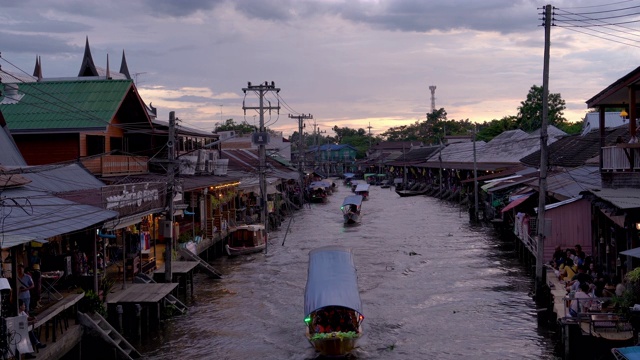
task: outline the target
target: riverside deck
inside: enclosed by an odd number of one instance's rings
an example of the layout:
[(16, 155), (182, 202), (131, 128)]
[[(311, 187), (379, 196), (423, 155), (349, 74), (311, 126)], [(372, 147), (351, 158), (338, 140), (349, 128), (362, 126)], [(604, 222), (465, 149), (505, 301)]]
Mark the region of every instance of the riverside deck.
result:
[[(184, 291), (185, 297), (187, 293), (187, 286), (189, 286), (191, 291), (191, 296), (192, 298), (194, 289), (193, 284), (193, 270), (200, 264), (195, 261), (173, 261), (171, 264), (171, 271), (173, 280), (179, 280), (175, 285), (180, 285), (178, 293), (181, 287)], [(154, 271), (153, 277), (156, 282), (165, 282), (165, 267), (164, 263)]]
[[(557, 317), (557, 322), (562, 328), (562, 338), (565, 354), (565, 358), (571, 355), (578, 346), (572, 342), (582, 343), (586, 340), (593, 347), (596, 343), (601, 346), (610, 348), (627, 345), (634, 338), (633, 329), (627, 320), (612, 312), (604, 311), (581, 313), (576, 317), (569, 316), (567, 302), (567, 293), (565, 283), (559, 280), (556, 276), (552, 268), (547, 268), (547, 281), (553, 300), (553, 311)], [(572, 333), (580, 334), (579, 338), (572, 337)], [(576, 331), (570, 331), (573, 327)], [(598, 298), (604, 300), (609, 298)]]

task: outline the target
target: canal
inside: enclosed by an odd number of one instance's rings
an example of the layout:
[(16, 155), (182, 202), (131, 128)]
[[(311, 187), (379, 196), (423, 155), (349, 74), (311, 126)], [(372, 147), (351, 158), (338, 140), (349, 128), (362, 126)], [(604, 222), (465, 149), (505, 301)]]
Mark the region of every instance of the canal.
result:
[(467, 213), (454, 204), (426, 196), (401, 198), (393, 191), (372, 185), (370, 200), (363, 202), (361, 225), (345, 228), (342, 223), (341, 202), (351, 192), (336, 179), (337, 190), (326, 204), (313, 204), (283, 222), (281, 229), (272, 233), (267, 252), (241, 257), (216, 259), (211, 263), (224, 274), (223, 280), (211, 280), (203, 274), (196, 274), (194, 299), (190, 303), (189, 314), (166, 321), (162, 329), (137, 346), (147, 359), (174, 359), (178, 356), (189, 359), (316, 359), (316, 354), (304, 336), (303, 300), (309, 250), (324, 245), (341, 244), (354, 248), (364, 312), (364, 335), (353, 354), (356, 359), (556, 359), (556, 335), (538, 325), (534, 302), (531, 297), (533, 282), (531, 275), (518, 261), (511, 247), (498, 239), (490, 228), (470, 226)]

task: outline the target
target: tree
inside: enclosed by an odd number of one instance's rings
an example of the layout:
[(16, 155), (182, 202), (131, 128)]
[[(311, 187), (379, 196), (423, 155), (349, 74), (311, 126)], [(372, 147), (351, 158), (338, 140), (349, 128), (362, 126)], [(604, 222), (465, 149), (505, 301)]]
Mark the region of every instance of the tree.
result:
[(245, 121), (241, 122), (243, 123), (236, 124), (232, 118), (226, 120), (224, 124), (216, 123), (216, 127), (214, 132), (225, 131), (234, 131), (240, 134), (244, 134), (256, 132), (258, 130), (256, 126), (251, 125)]
[[(521, 106), (518, 108), (517, 123), (518, 127), (524, 131), (529, 132), (539, 129), (542, 124), (542, 86), (533, 85), (529, 91), (526, 100), (521, 102)], [(553, 125), (559, 128), (566, 120), (563, 116), (563, 111), (566, 109), (565, 102), (561, 97), (559, 93), (549, 93), (548, 100), (548, 125)]]
[(491, 120), (489, 123), (485, 122), (478, 127), (477, 140), (487, 142), (499, 135), (505, 131), (514, 130), (518, 128), (516, 116), (506, 116), (501, 119), (497, 120), (498, 119)]

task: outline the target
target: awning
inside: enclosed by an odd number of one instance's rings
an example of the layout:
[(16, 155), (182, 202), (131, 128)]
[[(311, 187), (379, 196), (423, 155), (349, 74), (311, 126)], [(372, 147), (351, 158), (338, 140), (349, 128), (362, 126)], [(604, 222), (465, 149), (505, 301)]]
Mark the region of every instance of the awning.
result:
[(12, 200), (11, 211), (4, 219), (4, 223), (0, 230), (0, 247), (7, 248), (32, 241), (50, 238), (59, 235), (76, 231), (99, 224), (118, 215), (117, 212), (74, 202), (54, 196), (45, 192), (21, 189), (4, 190), (3, 195)]
[(527, 195), (516, 199), (511, 202), (501, 210), (501, 212), (505, 212), (514, 208), (528, 199), (530, 195)]
[(621, 255), (627, 255), (633, 257), (640, 258), (640, 247), (636, 248), (620, 252)]
[(147, 216), (151, 214), (158, 213), (164, 211), (163, 207), (143, 212), (122, 217), (109, 221), (104, 224), (104, 228), (108, 230), (115, 230), (124, 228), (133, 225), (140, 223), (142, 221), (142, 217)]

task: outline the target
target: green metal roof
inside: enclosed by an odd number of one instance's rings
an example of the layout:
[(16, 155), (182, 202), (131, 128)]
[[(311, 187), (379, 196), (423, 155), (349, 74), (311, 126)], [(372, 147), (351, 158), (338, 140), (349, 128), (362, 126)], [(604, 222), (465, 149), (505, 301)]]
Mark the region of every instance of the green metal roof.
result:
[(66, 80), (64, 81), (48, 81), (17, 84), (18, 88), (18, 96), (10, 95), (5, 92), (0, 97), (0, 109), (6, 120), (8, 128), (12, 131), (25, 132), (41, 130), (73, 130), (106, 128), (115, 115), (132, 84), (132, 80)]

